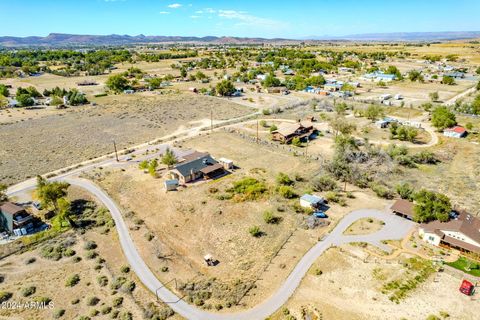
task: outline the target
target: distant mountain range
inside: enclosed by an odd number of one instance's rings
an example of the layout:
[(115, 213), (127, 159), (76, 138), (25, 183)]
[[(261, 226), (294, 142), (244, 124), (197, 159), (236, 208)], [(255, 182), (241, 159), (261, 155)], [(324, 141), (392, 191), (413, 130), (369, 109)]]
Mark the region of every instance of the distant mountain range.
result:
[(174, 43), (178, 42), (189, 43), (232, 44), (250, 44), (273, 43), (298, 43), (304, 41), (340, 41), (344, 40), (357, 41), (434, 41), (463, 39), (480, 38), (480, 31), (469, 31), (467, 32), (418, 32), (396, 33), (381, 33), (363, 34), (340, 36), (313, 36), (302, 39), (283, 39), (279, 38), (269, 39), (265, 38), (219, 37), (214, 36), (198, 37), (166, 36), (151, 36), (139, 35), (135, 36), (125, 35), (78, 35), (70, 34), (52, 33), (45, 37), (34, 36), (26, 37), (16, 37), (6, 36), (0, 37), (0, 46), (9, 47), (25, 47), (29, 46), (38, 47), (83, 46), (122, 45), (137, 44), (160, 43)]

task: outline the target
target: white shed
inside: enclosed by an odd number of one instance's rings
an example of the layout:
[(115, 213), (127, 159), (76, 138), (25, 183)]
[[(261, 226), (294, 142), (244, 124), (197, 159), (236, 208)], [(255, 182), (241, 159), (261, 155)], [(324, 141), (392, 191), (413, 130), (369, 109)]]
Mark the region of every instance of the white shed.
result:
[(223, 165), (224, 169), (229, 170), (234, 168), (234, 162), (232, 160), (225, 158), (220, 158), (219, 157), (218, 162)]

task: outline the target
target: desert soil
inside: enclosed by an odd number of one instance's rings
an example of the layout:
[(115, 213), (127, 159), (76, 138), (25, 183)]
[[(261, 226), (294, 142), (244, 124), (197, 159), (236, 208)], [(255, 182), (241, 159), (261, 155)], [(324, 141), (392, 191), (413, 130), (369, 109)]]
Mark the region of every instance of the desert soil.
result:
[[(171, 95), (146, 97), (141, 95), (128, 95), (110, 96), (99, 99), (98, 106), (73, 107), (63, 111), (41, 113), (44, 110), (0, 111), (0, 116), (3, 120), (0, 129), (0, 183), (12, 184), (36, 175), (48, 172), (109, 153), (113, 151), (112, 141), (115, 140), (119, 149), (146, 142), (173, 132), (180, 127), (187, 128), (197, 125), (195, 121), (209, 119), (212, 109), (214, 120), (227, 119), (251, 113), (251, 109), (225, 100), (190, 94), (169, 94)], [(9, 122), (7, 113), (21, 112), (32, 115), (29, 118)]]

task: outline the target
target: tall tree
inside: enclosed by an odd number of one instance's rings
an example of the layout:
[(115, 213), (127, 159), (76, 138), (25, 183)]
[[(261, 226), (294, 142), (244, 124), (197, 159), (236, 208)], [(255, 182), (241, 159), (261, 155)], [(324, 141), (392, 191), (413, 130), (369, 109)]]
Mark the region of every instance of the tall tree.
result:
[(44, 208), (49, 208), (58, 214), (59, 210), (59, 200), (63, 198), (67, 195), (67, 190), (70, 185), (68, 183), (55, 181), (56, 182), (50, 182), (41, 176), (37, 176), (37, 196), (40, 200)]
[(446, 195), (423, 189), (416, 193), (414, 197), (415, 201), (414, 210), (414, 220), (421, 223), (430, 221), (435, 220), (443, 221), (444, 222), (449, 220), (449, 213), (451, 212), (452, 208), (450, 200)]
[(124, 92), (122, 91), (129, 88), (128, 80), (121, 74), (115, 74), (117, 75), (113, 75), (108, 78), (105, 84), (106, 84), (107, 88), (116, 93)]
[(7, 186), (3, 184), (0, 184), (0, 203), (8, 200), (8, 197), (6, 193), (7, 189)]
[(446, 128), (454, 126), (456, 123), (456, 118), (454, 113), (449, 110), (446, 106), (439, 106), (433, 110), (432, 115), (431, 121), (433, 126), (437, 128), (440, 131)]
[(228, 96), (232, 95), (235, 91), (236, 90), (232, 82), (228, 80), (224, 80), (216, 84), (216, 91), (219, 95), (224, 96)]
[(173, 151), (168, 148), (167, 149), (161, 158), (161, 162), (166, 165), (170, 168), (172, 166), (177, 163), (177, 159)]

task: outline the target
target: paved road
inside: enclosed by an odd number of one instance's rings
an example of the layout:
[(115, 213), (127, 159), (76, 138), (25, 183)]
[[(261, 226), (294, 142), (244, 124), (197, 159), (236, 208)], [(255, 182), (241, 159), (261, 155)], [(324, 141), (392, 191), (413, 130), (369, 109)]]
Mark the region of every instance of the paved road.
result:
[[(390, 252), (389, 248), (380, 241), (401, 239), (406, 236), (412, 227), (413, 223), (393, 215), (375, 210), (361, 210), (353, 211), (342, 219), (328, 236), (310, 249), (302, 258), (288, 277), (274, 294), (264, 301), (251, 309), (242, 312), (234, 313), (216, 314), (205, 311), (188, 304), (162, 285), (143, 260), (137, 250), (119, 209), (112, 199), (100, 188), (91, 181), (70, 176), (55, 177), (55, 179), (65, 181), (75, 186), (83, 188), (97, 197), (111, 213), (115, 223), (122, 249), (132, 269), (146, 287), (163, 301), (168, 303), (175, 312), (188, 319), (203, 320), (245, 320), (264, 319), (283, 306), (294, 292), (309, 269), (316, 260), (320, 256), (331, 246), (354, 242), (366, 242)], [(385, 221), (384, 227), (377, 232), (367, 235), (343, 235), (344, 231), (356, 220), (369, 217)], [(17, 190), (9, 193), (12, 195), (25, 190)]]

